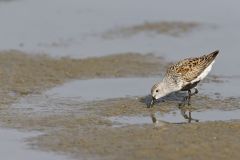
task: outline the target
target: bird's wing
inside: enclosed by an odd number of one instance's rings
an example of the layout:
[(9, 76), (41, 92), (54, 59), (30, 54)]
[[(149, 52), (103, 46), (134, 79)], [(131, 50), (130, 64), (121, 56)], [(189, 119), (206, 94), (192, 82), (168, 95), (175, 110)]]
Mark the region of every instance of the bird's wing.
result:
[(184, 81), (189, 82), (193, 81), (195, 79), (211, 64), (217, 55), (218, 54), (218, 50), (207, 55), (204, 55), (200, 57), (195, 58), (191, 58), (185, 59), (169, 67), (168, 71), (167, 69), (167, 74), (175, 74), (180, 76)]

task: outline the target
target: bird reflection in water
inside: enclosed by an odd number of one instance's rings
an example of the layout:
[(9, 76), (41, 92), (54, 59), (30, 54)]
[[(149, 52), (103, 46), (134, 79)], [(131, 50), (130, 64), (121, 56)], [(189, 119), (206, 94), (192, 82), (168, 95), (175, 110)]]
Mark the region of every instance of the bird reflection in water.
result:
[[(187, 120), (187, 122), (183, 122), (173, 123), (176, 124), (182, 124), (194, 122), (199, 122), (199, 120), (192, 117), (192, 110), (188, 108), (183, 107), (178, 109), (180, 109), (180, 112), (183, 117), (183, 118)], [(164, 124), (168, 123), (170, 123), (162, 120), (158, 120), (156, 114), (157, 113), (151, 112), (150, 114), (152, 121), (155, 125), (155, 126), (159, 126), (158, 127)], [(188, 111), (188, 115), (187, 113)]]

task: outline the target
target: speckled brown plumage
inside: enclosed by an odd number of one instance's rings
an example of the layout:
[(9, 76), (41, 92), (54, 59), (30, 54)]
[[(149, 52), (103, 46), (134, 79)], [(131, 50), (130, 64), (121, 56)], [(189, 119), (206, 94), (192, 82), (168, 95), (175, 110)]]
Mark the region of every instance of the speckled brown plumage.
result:
[[(218, 50), (215, 51), (209, 54), (194, 58), (188, 58), (178, 62), (177, 63), (172, 65), (168, 68), (166, 73), (162, 80), (154, 85), (151, 89), (152, 100), (149, 106), (153, 106), (154, 102), (158, 99), (167, 95), (173, 92), (180, 91), (188, 91), (188, 96), (184, 98), (184, 104), (183, 102), (184, 106), (187, 100), (189, 106), (191, 97), (192, 96), (198, 93), (198, 89), (196, 87), (198, 83), (206, 77), (211, 70), (215, 59), (219, 52)], [(195, 89), (194, 93), (190, 92), (193, 88)]]
[(210, 54), (195, 58), (188, 58), (178, 62), (169, 67), (167, 71), (167, 75), (172, 75), (174, 74), (175, 76), (178, 75), (184, 80), (187, 82), (190, 82), (197, 78), (213, 61), (218, 54), (219, 51), (215, 51), (211, 53)]

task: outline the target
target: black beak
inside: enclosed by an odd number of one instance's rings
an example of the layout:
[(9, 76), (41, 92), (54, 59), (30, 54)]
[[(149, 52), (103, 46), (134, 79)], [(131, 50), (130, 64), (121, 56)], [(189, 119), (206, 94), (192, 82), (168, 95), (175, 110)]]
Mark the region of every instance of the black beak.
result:
[(152, 108), (154, 104), (156, 101), (156, 100), (153, 96), (152, 99), (150, 103), (148, 104), (148, 108)]

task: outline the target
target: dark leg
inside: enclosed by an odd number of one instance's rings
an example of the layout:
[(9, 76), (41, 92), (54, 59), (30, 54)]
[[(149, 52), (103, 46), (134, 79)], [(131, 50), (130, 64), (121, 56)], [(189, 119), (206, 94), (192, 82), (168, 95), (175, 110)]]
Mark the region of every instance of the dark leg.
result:
[(187, 97), (188, 101), (188, 105), (191, 105), (190, 100), (191, 100), (191, 96), (192, 96), (198, 93), (198, 89), (197, 88), (193, 88), (195, 89), (194, 93), (191, 93), (191, 90), (188, 90), (188, 99)]
[(190, 102), (192, 94), (190, 89), (189, 91), (188, 89), (188, 95), (186, 99), (188, 102), (188, 106), (192, 105), (190, 103)]
[(189, 121), (187, 122), (190, 123), (191, 123), (192, 120), (196, 122), (200, 122), (199, 121), (198, 119), (193, 119), (191, 115), (191, 111), (189, 109), (189, 113), (187, 116), (186, 112), (187, 110), (183, 108), (182, 107), (181, 112), (182, 116)]
[(192, 105), (191, 104), (190, 102), (191, 100), (191, 96), (192, 96), (198, 93), (198, 89), (197, 88), (193, 88), (195, 89), (194, 93), (191, 93), (191, 90), (188, 90), (188, 96), (184, 97), (183, 101), (184, 102), (178, 105), (181, 106), (185, 106), (186, 102), (188, 102), (188, 106)]
[(186, 105), (186, 101), (189, 99), (189, 95), (185, 97), (184, 96), (182, 103), (179, 104), (179, 107), (180, 109)]
[[(191, 100), (191, 96), (192, 96), (198, 93), (198, 89), (196, 88), (194, 88), (195, 90), (193, 94), (190, 89), (189, 91), (188, 89), (188, 96), (184, 97), (183, 103), (179, 105), (181, 106), (179, 107), (181, 111), (182, 116), (186, 119), (187, 119), (190, 124), (192, 120), (196, 122), (199, 122), (199, 120), (195, 119), (194, 120), (191, 116), (191, 109), (187, 108), (189, 109), (186, 108), (184, 107), (187, 101), (189, 107), (191, 105), (190, 100)], [(189, 113), (187, 116), (186, 111), (188, 110), (189, 112)]]
[(190, 124), (192, 119), (191, 112), (191, 111), (189, 111), (189, 116), (187, 117), (189, 117), (188, 121)]

